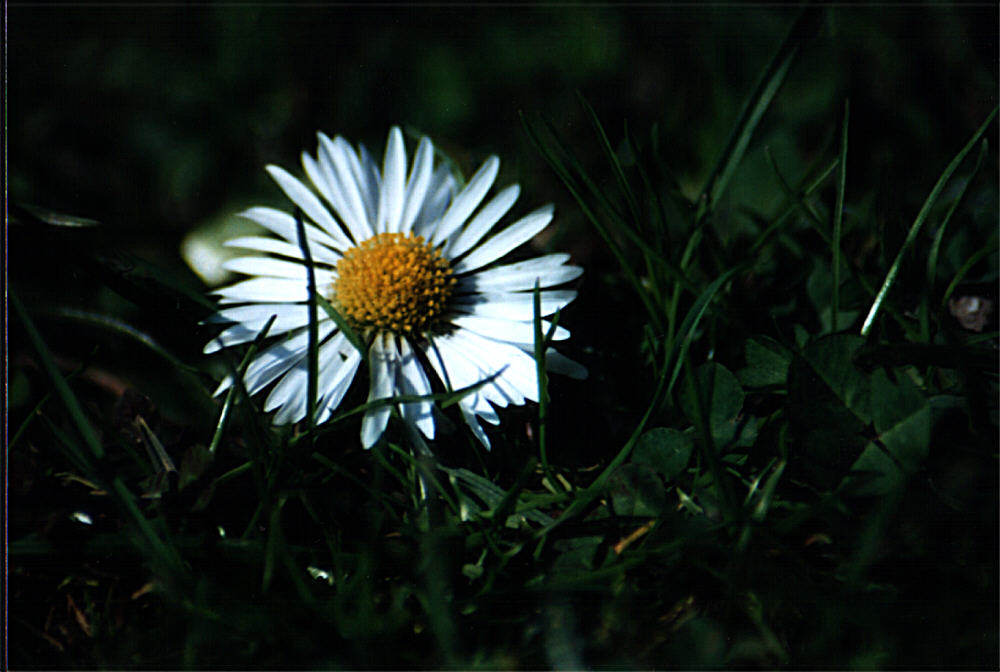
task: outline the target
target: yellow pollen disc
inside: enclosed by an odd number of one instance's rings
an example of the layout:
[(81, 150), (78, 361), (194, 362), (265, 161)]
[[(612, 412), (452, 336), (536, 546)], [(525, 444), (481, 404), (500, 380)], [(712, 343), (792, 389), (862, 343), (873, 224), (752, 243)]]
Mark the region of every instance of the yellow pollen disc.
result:
[(420, 236), (396, 233), (384, 233), (375, 236), (348, 250), (336, 265), (337, 277), (333, 284), (333, 301), (343, 315), (360, 327), (410, 334), (421, 332), (431, 327), (442, 313), (455, 283), (452, 270), (443, 256)]

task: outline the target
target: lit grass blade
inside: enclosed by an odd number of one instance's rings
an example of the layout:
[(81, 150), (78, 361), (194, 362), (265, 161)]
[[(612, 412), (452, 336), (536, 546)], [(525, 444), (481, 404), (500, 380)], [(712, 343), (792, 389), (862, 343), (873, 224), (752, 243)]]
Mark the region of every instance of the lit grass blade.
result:
[(975, 165), (949, 209), (939, 227), (928, 254), (926, 282), (924, 288), (924, 296), (920, 309), (921, 334), (925, 342), (930, 342), (930, 293), (936, 281), (937, 274), (938, 260), (945, 233), (953, 215), (964, 198), (975, 177), (978, 173), (988, 149), (988, 141), (983, 139)]
[(261, 344), (266, 338), (277, 316), (273, 314), (249, 348), (237, 371), (232, 372), (233, 384), (227, 392), (213, 436), (208, 448), (209, 454), (214, 455), (220, 443), (231, 414), (237, 393), (242, 393), (244, 397), (248, 396), (243, 381), (247, 370)]
[(923, 225), (944, 188), (965, 157), (979, 141), (997, 114), (997, 108), (994, 109), (966, 145), (948, 165), (929, 194), (910, 229), (875, 298), (861, 329), (861, 335), (865, 337), (869, 334), (890, 290), (895, 282), (903, 259), (908, 250), (912, 247)]
[(346, 338), (358, 351), (361, 356), (364, 363), (368, 365), (368, 350), (363, 340), (347, 319), (343, 317), (329, 301), (319, 293), (314, 293), (313, 295), (317, 304), (318, 304), (343, 333)]
[(841, 254), (840, 246), (842, 227), (844, 198), (846, 185), (846, 163), (848, 147), (849, 107), (849, 100), (846, 100), (844, 108), (837, 188), (831, 245), (832, 255), (832, 273), (833, 277), (832, 290), (832, 303), (831, 330), (835, 333), (838, 329), (838, 319), (840, 308), (840, 276)]

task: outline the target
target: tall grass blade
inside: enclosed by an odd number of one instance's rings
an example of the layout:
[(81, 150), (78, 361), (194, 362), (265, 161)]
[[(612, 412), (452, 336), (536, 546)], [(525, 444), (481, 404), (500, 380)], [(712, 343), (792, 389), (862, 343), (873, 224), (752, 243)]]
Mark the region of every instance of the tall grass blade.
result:
[(43, 369), (48, 376), (56, 392), (84, 442), (95, 459), (101, 459), (104, 455), (104, 450), (102, 445), (74, 394), (70, 389), (65, 378), (60, 373), (49, 350), (36, 326), (26, 311), (17, 293), (9, 288), (8, 293), (11, 304), (38, 356)]
[(842, 228), (843, 208), (846, 185), (846, 162), (848, 147), (849, 107), (849, 100), (845, 100), (837, 188), (831, 245), (832, 253), (832, 273), (833, 277), (832, 290), (831, 332), (838, 332), (838, 318), (840, 310), (840, 259), (841, 255), (840, 244)]
[(925, 342), (930, 342), (930, 294), (936, 281), (939, 254), (946, 230), (957, 208), (962, 201), (979, 170), (988, 149), (988, 142), (985, 138), (981, 144), (975, 165), (943, 219), (936, 233), (928, 255), (926, 281), (924, 287), (924, 295), (920, 310), (921, 334)]
[(735, 124), (702, 192), (702, 200), (696, 220), (700, 221), (707, 213), (713, 211), (745, 153), (755, 130), (782, 85), (798, 51), (798, 47), (794, 42), (794, 36), (803, 22), (807, 11), (802, 9), (790, 28), (778, 49), (765, 69), (751, 94), (743, 106)]
[(208, 448), (209, 454), (214, 455), (220, 443), (229, 419), (237, 394), (241, 393), (244, 397), (248, 396), (243, 381), (247, 370), (261, 344), (266, 338), (277, 316), (272, 315), (249, 348), (238, 369), (232, 373), (233, 379), (233, 384), (227, 392), (212, 439)]
[(881, 309), (890, 290), (895, 282), (904, 256), (914, 243), (923, 225), (947, 183), (966, 156), (979, 141), (997, 114), (996, 106), (984, 122), (977, 130), (969, 141), (948, 165), (934, 186), (924, 203), (909, 231), (893, 263), (890, 268), (861, 328), (861, 335), (865, 337), (869, 334), (877, 316)]

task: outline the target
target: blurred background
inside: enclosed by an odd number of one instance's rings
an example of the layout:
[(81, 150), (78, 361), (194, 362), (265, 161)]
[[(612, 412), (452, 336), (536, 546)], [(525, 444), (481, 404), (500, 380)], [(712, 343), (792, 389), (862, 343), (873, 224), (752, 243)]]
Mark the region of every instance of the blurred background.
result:
[[(340, 134), (379, 153), (391, 123), (430, 135), (469, 172), (489, 153), (498, 153), (506, 166), (501, 179), (522, 181), (530, 201), (563, 197), (522, 130), (519, 114), (544, 116), (584, 153), (595, 150), (576, 92), (591, 102), (615, 143), (625, 121), (638, 135), (657, 122), (671, 168), (691, 194), (699, 187), (744, 99), (793, 18), (793, 9), (747, 5), (618, 9), (610, 6), (396, 7), (207, 4), (50, 6), (11, 3), (8, 18), (8, 93), (9, 191), (12, 199), (95, 219), (158, 240), (159, 256), (176, 259), (176, 243), (185, 232), (248, 202), (277, 197), (262, 168), (269, 161), (296, 168), (300, 149), (315, 150), (315, 130)], [(992, 2), (954, 7), (935, 3), (923, 6), (840, 7), (827, 13), (803, 46), (801, 56), (759, 136), (791, 163), (809, 158), (832, 133), (846, 97), (852, 99), (852, 181), (884, 184), (887, 200), (921, 198), (930, 185), (909, 193), (916, 170), (925, 181), (924, 164), (941, 168), (995, 104), (997, 83), (997, 9)], [(897, 210), (911, 216), (905, 200)]]

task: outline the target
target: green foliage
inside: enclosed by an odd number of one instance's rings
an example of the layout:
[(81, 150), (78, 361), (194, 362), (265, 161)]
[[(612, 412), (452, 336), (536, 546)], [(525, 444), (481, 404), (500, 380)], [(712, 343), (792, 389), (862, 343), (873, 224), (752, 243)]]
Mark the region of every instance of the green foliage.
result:
[[(541, 404), (506, 411), (486, 454), (468, 434), (454, 403), (472, 388), (437, 392), (441, 432), (429, 455), (414, 447), (400, 421), (371, 452), (357, 445), (358, 421), (366, 409), (364, 384), (355, 386), (332, 421), (314, 428), (316, 338), (311, 339), (309, 421), (276, 429), (239, 381), (270, 325), (244, 350), (206, 358), (199, 351), (212, 335), (203, 286), (161, 246), (163, 229), (135, 230), (39, 208), (13, 209), (8, 403), (10, 648), (11, 667), (327, 668), (991, 667), (997, 661), (997, 203), (995, 110), (976, 55), (946, 53), (969, 71), (969, 114), (905, 87), (908, 41), (893, 18), (835, 6), (756, 16), (771, 55), (746, 47), (760, 76), (700, 43), (686, 65), (657, 65), (712, 113), (693, 120), (665, 107), (647, 132), (610, 132), (603, 122), (629, 112), (603, 103), (600, 77), (626, 65), (628, 36), (658, 35), (645, 10), (629, 14), (597, 7), (490, 18), (473, 32), (498, 53), (485, 72), (532, 91), (539, 62), (597, 89), (554, 104), (544, 90), (521, 99), (526, 164), (544, 161), (552, 175), (521, 170), (526, 189), (561, 193), (559, 239), (587, 266), (579, 297), (545, 332), (537, 294), (535, 328)], [(414, 105), (414, 126), (489, 127), (470, 113), (486, 94), (454, 43), (429, 39), (427, 61), (398, 66), (436, 91)], [(183, 200), (203, 173), (220, 173), (211, 134), (176, 148), (166, 127), (139, 133), (130, 119), (124, 135), (194, 167), (158, 175), (172, 208), (201, 210), (203, 220), (254, 190), (199, 205)], [(306, 64), (311, 51), (282, 51), (277, 27), (251, 49), (233, 34), (239, 22), (212, 12), (219, 48), (206, 77), (240, 90), (243, 60), (265, 73), (269, 62)], [(837, 59), (837, 35), (860, 23), (881, 37), (864, 57), (891, 92), (895, 125), (884, 130), (866, 80)], [(166, 68), (159, 56), (125, 40), (108, 59), (105, 87), (162, 95), (128, 68), (145, 58), (147, 75)], [(544, 352), (558, 322), (574, 331), (569, 346), (591, 371), (583, 383), (545, 375)], [(266, 107), (250, 106), (241, 130), (302, 114), (291, 84)], [(376, 81), (348, 73), (347, 119), (361, 118), (382, 91)], [(47, 195), (22, 147), (10, 165), (32, 200)], [(366, 39), (365, 48), (389, 58), (405, 32), (390, 26)], [(579, 39), (552, 42), (527, 16), (549, 19)], [(207, 100), (209, 84), (168, 79), (194, 102)], [(332, 305), (314, 292), (311, 329), (322, 311), (348, 328)], [(971, 15), (924, 9), (921, 20), (971, 21)], [(225, 374), (237, 381), (220, 400), (210, 395)], [(276, 9), (243, 17), (292, 21)], [(521, 30), (524, 48), (500, 47)], [(28, 138), (40, 130), (15, 118)]]

